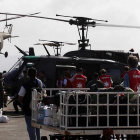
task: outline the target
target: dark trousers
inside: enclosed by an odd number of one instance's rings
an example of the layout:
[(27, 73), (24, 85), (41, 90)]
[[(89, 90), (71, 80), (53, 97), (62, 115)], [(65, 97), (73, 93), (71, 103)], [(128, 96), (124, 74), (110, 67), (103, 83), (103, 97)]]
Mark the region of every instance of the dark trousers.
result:
[(18, 106), (21, 108), (22, 108), (22, 106), (17, 99), (14, 101), (13, 100), (13, 105), (16, 112), (18, 112), (19, 111)]
[(4, 100), (3, 102), (3, 96), (0, 92), (0, 108), (4, 108), (3, 107)]
[(31, 117), (25, 115), (25, 120), (27, 128), (27, 129), (29, 136), (30, 140), (40, 140), (40, 129), (38, 128), (33, 127), (31, 124)]

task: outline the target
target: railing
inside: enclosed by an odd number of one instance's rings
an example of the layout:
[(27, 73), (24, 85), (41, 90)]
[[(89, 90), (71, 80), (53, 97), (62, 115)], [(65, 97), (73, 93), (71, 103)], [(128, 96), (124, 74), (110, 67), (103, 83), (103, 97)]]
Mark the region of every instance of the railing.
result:
[[(53, 92), (55, 91), (59, 91), (60, 97), (60, 115), (59, 113), (60, 124), (58, 128), (65, 131), (79, 131), (84, 134), (90, 131), (92, 135), (93, 134), (100, 134), (104, 131), (101, 130), (108, 129), (113, 129), (118, 134), (136, 134), (140, 133), (140, 110), (140, 101), (139, 97), (140, 93), (130, 92), (87, 92), (88, 89), (56, 89), (50, 88), (48, 89), (43, 89), (41, 94), (43, 95), (43, 92), (46, 91), (52, 96)], [(32, 120), (37, 123), (38, 113), (38, 103), (42, 100), (42, 96), (40, 97), (39, 98), (37, 90), (33, 90), (32, 97)]]
[(120, 92), (88, 92), (76, 91), (78, 92), (72, 91), (74, 92), (61, 92), (60, 97), (60, 107), (62, 112), (61, 113), (61, 126), (59, 127), (66, 129), (94, 129), (115, 128), (115, 129), (122, 128), (140, 128), (140, 124), (139, 119), (140, 121), (140, 116), (139, 112), (140, 106), (139, 93), (125, 92), (124, 93)]

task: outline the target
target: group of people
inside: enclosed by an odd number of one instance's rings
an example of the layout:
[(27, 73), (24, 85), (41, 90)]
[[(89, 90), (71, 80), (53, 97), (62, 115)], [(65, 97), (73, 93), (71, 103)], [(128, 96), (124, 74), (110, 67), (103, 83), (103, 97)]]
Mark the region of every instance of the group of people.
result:
[[(106, 69), (101, 69), (99, 73), (99, 75), (97, 72), (93, 73), (91, 81), (87, 82), (87, 78), (83, 73), (83, 72), (82, 68), (77, 68), (76, 73), (76, 74), (71, 77), (70, 78), (70, 74), (64, 73), (64, 75), (60, 75), (62, 76), (57, 80), (57, 84), (56, 84), (58, 88), (83, 88), (88, 87), (86, 88), (91, 88), (96, 85), (97, 88), (109, 88), (113, 86), (113, 81), (110, 75), (108, 74), (107, 73)], [(122, 79), (122, 84), (124, 88), (128, 87), (135, 91), (135, 92), (140, 91), (140, 71), (138, 69), (138, 64), (139, 58), (138, 60), (137, 56), (131, 55), (128, 58), (128, 65), (124, 67), (124, 71), (121, 75)]]
[[(22, 85), (20, 90), (18, 94), (18, 99), (23, 106), (23, 110), (25, 115), (25, 120), (27, 125), (27, 129), (30, 137), (30, 140), (40, 140), (40, 130), (31, 126), (31, 111), (30, 107), (31, 95), (31, 91), (33, 87), (38, 87), (42, 88), (43, 86), (43, 84), (41, 80), (40, 80), (36, 77), (37, 73), (37, 71), (33, 68), (32, 68), (28, 70), (28, 73), (29, 79)], [(83, 73), (83, 69), (81, 68), (77, 68), (76, 73), (72, 77), (67, 73), (64, 74), (64, 78), (61, 86), (65, 87), (66, 88), (72, 87), (73, 88), (83, 88), (87, 87), (88, 84), (92, 87), (94, 84), (98, 87), (96, 88), (109, 88), (112, 86), (113, 82), (110, 75), (108, 75), (105, 69), (101, 69), (100, 74), (99, 76), (98, 73), (94, 73), (94, 80), (90, 83), (89, 81), (86, 85), (87, 79), (87, 78)], [(129, 87), (134, 91), (139, 91), (140, 89), (140, 72), (137, 67), (138, 65), (138, 59), (136, 56), (130, 55), (128, 58), (128, 65), (129, 69), (126, 69), (126, 71), (123, 77), (124, 79), (124, 87)], [(61, 84), (58, 81), (57, 85)]]
[[(21, 87), (18, 93), (17, 100), (22, 106), (22, 109), (25, 117), (25, 121), (27, 126), (27, 130), (30, 138), (30, 140), (40, 140), (40, 130), (37, 128), (32, 127), (31, 122), (31, 110), (30, 106), (31, 100), (31, 92), (33, 87), (37, 88), (41, 88), (43, 87), (46, 80), (43, 75), (45, 73), (40, 74), (40, 77), (42, 77), (42, 79), (37, 78), (37, 70), (34, 68), (29, 68), (27, 72), (25, 73), (28, 78), (24, 79), (22, 79)], [(100, 74), (96, 73), (93, 74), (93, 79), (87, 83), (87, 78), (83, 73), (83, 69), (81, 68), (77, 68), (76, 70), (76, 74), (74, 74), (71, 78), (69, 74), (70, 73), (65, 72), (63, 77), (61, 74), (60, 79), (57, 80), (57, 84), (56, 84), (58, 88), (83, 88), (88, 87), (93, 88), (95, 85), (96, 87), (97, 88), (109, 88), (112, 86), (113, 82), (110, 75), (108, 75), (105, 69), (101, 69)], [(126, 69), (126, 71), (123, 75), (124, 83), (124, 87), (129, 87), (133, 90), (136, 91), (140, 91), (140, 72), (137, 67), (138, 65), (138, 59), (136, 56), (130, 55), (128, 58), (128, 63), (129, 69)], [(0, 100), (2, 99), (3, 95), (3, 90), (1, 87), (3, 86), (1, 72), (0, 74)], [(1, 104), (0, 105), (1, 108)]]
[(85, 88), (86, 84), (87, 78), (83, 73), (83, 69), (82, 68), (78, 68), (76, 69), (76, 73), (75, 75), (71, 77), (69, 73), (67, 72), (68, 71), (64, 72), (64, 74), (65, 75), (61, 74), (56, 83), (57, 88)]
[(59, 88), (89, 88), (95, 84), (96, 84), (98, 88), (110, 88), (113, 84), (113, 82), (111, 76), (106, 73), (108, 72), (104, 69), (101, 69), (100, 72), (100, 76), (96, 71), (92, 76), (92, 80), (88, 82), (87, 83), (87, 78), (83, 73), (83, 69), (81, 68), (77, 68), (76, 70), (76, 74), (75, 74), (71, 77), (69, 73), (68, 72), (64, 72), (64, 76), (63, 74), (61, 74), (56, 83), (56, 86)]

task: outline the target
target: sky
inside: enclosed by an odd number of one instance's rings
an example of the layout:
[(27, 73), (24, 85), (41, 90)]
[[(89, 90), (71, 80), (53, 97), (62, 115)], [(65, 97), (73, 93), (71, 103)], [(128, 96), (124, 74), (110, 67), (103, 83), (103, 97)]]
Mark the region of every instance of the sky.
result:
[[(22, 14), (29, 14), (38, 12), (42, 12), (38, 15), (46, 17), (66, 19), (69, 20), (69, 18), (56, 17), (56, 14), (60, 14), (68, 16), (82, 16), (91, 18), (96, 19), (108, 20), (108, 24), (138, 26), (140, 26), (140, 0), (23, 0), (0, 0), (1, 9), (0, 12), (4, 12)], [(56, 41), (61, 41), (73, 43), (77, 43), (76, 45), (72, 46), (66, 45), (62, 47), (62, 54), (72, 50), (78, 50), (78, 44), (79, 37), (76, 25), (71, 25), (68, 23), (57, 21), (44, 19), (40, 19), (28, 17), (8, 21), (9, 24), (13, 24), (13, 28), (12, 35), (19, 36), (18, 38), (12, 38), (11, 43), (7, 40), (4, 41), (4, 47), (2, 52), (8, 51), (9, 55), (6, 59), (2, 54), (0, 57), (1, 60), (0, 65), (4, 67), (3, 63), (7, 62), (9, 66), (13, 64), (16, 59), (11, 62), (9, 61), (13, 55), (18, 58), (22, 56), (14, 46), (15, 45), (28, 52), (29, 47), (34, 47), (36, 55), (42, 55), (46, 54), (45, 50), (44, 50), (43, 46), (35, 46), (34, 43), (39, 43), (39, 39), (44, 39)], [(139, 50), (140, 42), (140, 29), (119, 28), (105, 27), (95, 26), (97, 27), (89, 27), (88, 38), (91, 45), (91, 49), (100, 50), (123, 50), (127, 51), (133, 48), (136, 52), (140, 53), (140, 48)], [(5, 22), (0, 22), (0, 31), (3, 31)], [(54, 54), (53, 49), (48, 46), (48, 49), (52, 55)], [(4, 19), (6, 15), (0, 15), (0, 19)], [(11, 15), (7, 17), (12, 17)]]

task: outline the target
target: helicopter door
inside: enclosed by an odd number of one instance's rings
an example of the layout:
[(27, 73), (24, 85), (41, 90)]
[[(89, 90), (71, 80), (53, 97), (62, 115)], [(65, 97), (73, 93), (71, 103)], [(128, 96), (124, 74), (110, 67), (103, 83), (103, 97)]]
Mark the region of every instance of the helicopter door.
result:
[(49, 88), (53, 88), (55, 85), (55, 77), (56, 69), (55, 64), (56, 66), (55, 62), (52, 62), (48, 60), (44, 59), (45, 60), (41, 60), (39, 63), (35, 64), (36, 69), (37, 67), (38, 75), (40, 72), (44, 72), (44, 73), (46, 77), (46, 87)]
[(87, 78), (87, 82), (91, 80), (92, 80), (92, 78), (95, 72), (99, 73), (100, 68), (100, 64), (94, 63), (90, 64), (84, 63), (84, 65), (83, 63), (81, 67), (83, 68), (84, 76), (85, 74)]

